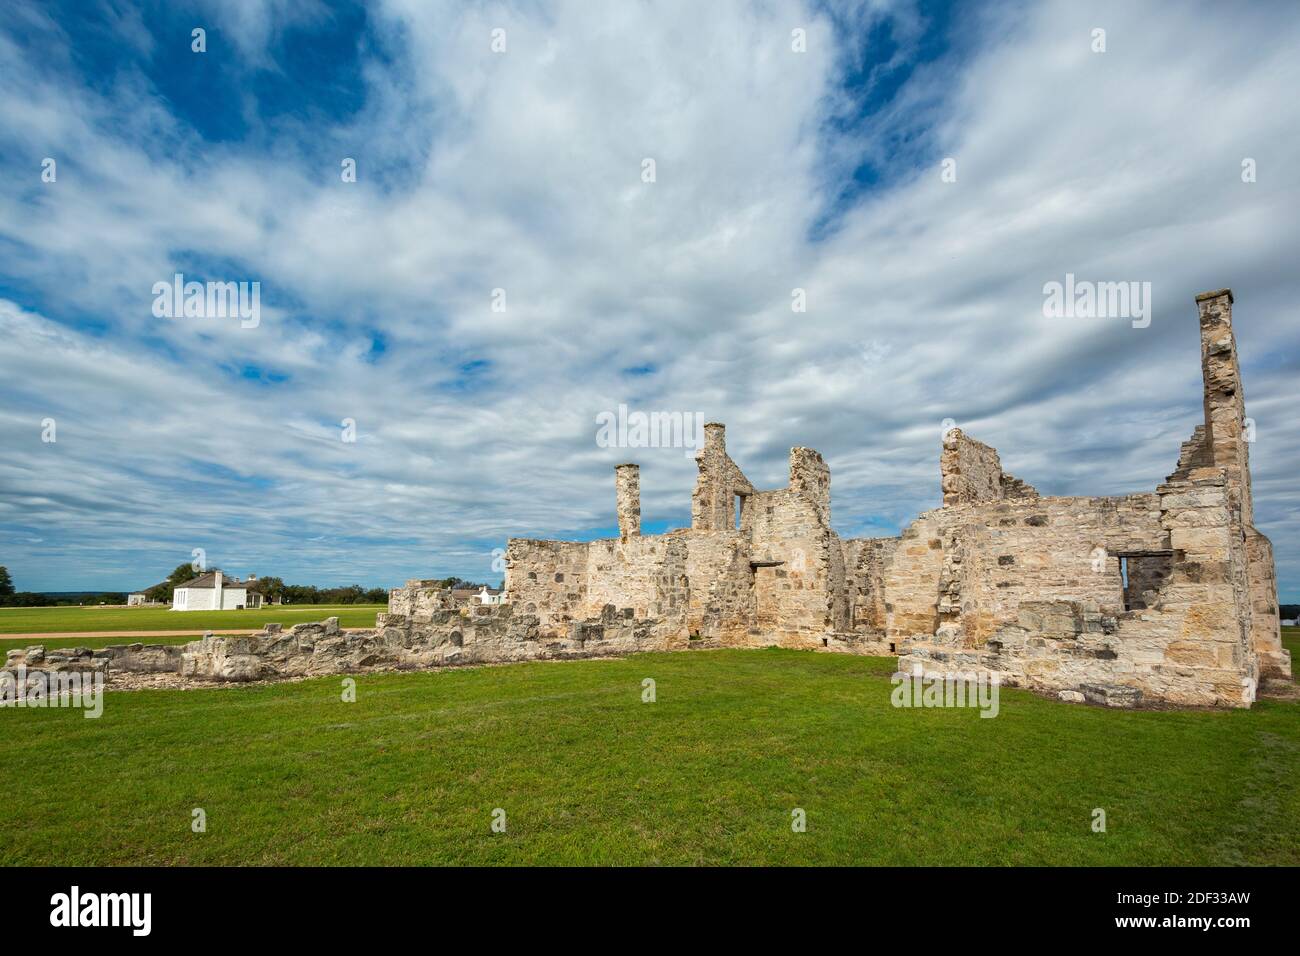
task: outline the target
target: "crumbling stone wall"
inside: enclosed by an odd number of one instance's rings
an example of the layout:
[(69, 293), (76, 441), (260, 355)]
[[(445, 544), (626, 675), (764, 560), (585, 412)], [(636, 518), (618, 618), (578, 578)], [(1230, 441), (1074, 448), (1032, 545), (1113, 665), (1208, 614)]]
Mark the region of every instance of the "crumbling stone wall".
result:
[(723, 425), (707, 424), (692, 501), (692, 527), (662, 535), (640, 534), (639, 471), (633, 464), (618, 466), (615, 484), (620, 537), (586, 543), (512, 539), (507, 546), (506, 605), (462, 607), (427, 580), (395, 589), (375, 629), (345, 634), (334, 621), (240, 637), (208, 637), (180, 648), (139, 645), (45, 654), (42, 647), (10, 652), (8, 666), (99, 669), (118, 678), (170, 674), (187, 681), (240, 681), (464, 663), (593, 656), (704, 646), (783, 646), (856, 653), (899, 654), (903, 669), (989, 671), (1008, 684), (1114, 706), (1148, 703), (1249, 707), (1261, 681), (1289, 679), (1290, 659), (1280, 640), (1272, 545), (1253, 525), (1243, 399), (1233, 330), (1231, 293), (1222, 290), (1197, 297), (1206, 419), (1182, 446), (1174, 473), (1152, 492), (1106, 497), (1046, 497), (1002, 469), (998, 452), (955, 429), (945, 434), (940, 455), (942, 507), (924, 512), (895, 537), (841, 540), (831, 527), (830, 468), (811, 448), (792, 448), (787, 487), (757, 491), (727, 453)]
[(173, 674), (179, 684), (235, 683), (387, 670), (419, 670), (447, 666), (533, 660), (619, 656), (643, 651), (679, 649), (662, 635), (653, 619), (636, 618), (631, 610), (607, 606), (595, 617), (571, 622), (564, 635), (544, 634), (535, 615), (517, 613), (509, 604), (430, 611), (425, 621), (390, 613), (380, 615), (375, 630), (343, 631), (334, 617), (319, 623), (299, 624), (285, 632), (274, 623), (255, 636), (209, 636), (181, 646), (118, 645), (100, 650), (45, 651), (40, 645), (8, 652), (4, 670), (10, 677), (72, 670), (97, 671), (106, 676), (109, 686), (128, 684), (131, 675)]
[[(1182, 447), (1174, 474), (1154, 492), (1105, 497), (1043, 497), (1031, 485), (1003, 471), (998, 451), (953, 428), (944, 435), (940, 456), (942, 507), (922, 514), (897, 537), (841, 541), (830, 526), (830, 468), (813, 449), (792, 448), (787, 488), (757, 491), (727, 453), (723, 425), (711, 423), (700, 451), (690, 530), (631, 542), (626, 476), (618, 475), (621, 541), (577, 545), (574, 552), (543, 542), (512, 542), (508, 592), (540, 616), (545, 631), (608, 602), (677, 629), (679, 607), (685, 606), (684, 631), (697, 641), (724, 646), (782, 645), (870, 653), (904, 652), (906, 659), (976, 658), (1011, 682), (1106, 702), (1157, 700), (1239, 706), (1252, 701), (1258, 679), (1289, 675), (1289, 657), (1280, 644), (1271, 545), (1253, 526), (1244, 409), (1232, 319), (1232, 295), (1224, 289), (1197, 297), (1206, 419)], [(586, 580), (569, 580), (586, 556)], [(549, 577), (552, 571), (566, 576), (563, 588)]]
[(837, 586), (843, 592), (843, 562), (839, 542), (829, 527), (818, 502), (792, 489), (760, 492), (751, 497), (745, 528), (752, 535), (755, 570), (756, 627), (764, 635), (759, 641), (811, 646), (820, 645), (823, 635), (836, 628), (832, 610), (832, 597)]
[(753, 494), (754, 488), (726, 451), (725, 426), (719, 423), (708, 423), (704, 426), (705, 443), (697, 454), (698, 475), (696, 487), (692, 497), (692, 529), (702, 531), (730, 530), (736, 528), (737, 497), (745, 498)]
[(959, 596), (958, 620), (965, 644), (980, 645), (1002, 624), (1015, 618), (1019, 604), (1049, 595), (1054, 599), (1095, 603), (1110, 612), (1123, 612), (1125, 601), (1119, 554), (1169, 551), (1169, 535), (1163, 527), (1157, 494), (1103, 498), (1028, 498), (943, 509), (938, 520), (944, 527), (958, 531), (963, 547), (953, 587)]
[(706, 646), (746, 646), (750, 641), (761, 637), (756, 628), (756, 585), (751, 536), (739, 530), (689, 534), (687, 555), (688, 609), (687, 629), (690, 639)]
[(892, 562), (894, 549), (901, 539), (895, 537), (844, 540), (843, 545), (850, 618), (848, 629), (853, 632), (883, 635), (886, 629), (888, 610), (883, 570)]
[(941, 455), (941, 483), (944, 506), (996, 500), (1002, 498), (1002, 471), (999, 456), (993, 448), (967, 436), (958, 428), (951, 428), (944, 434)]
[(585, 570), (586, 599), (579, 616), (591, 616), (607, 605), (634, 609), (634, 616), (640, 619), (654, 618), (665, 635), (683, 641), (688, 637), (686, 620), (690, 599), (689, 579), (687, 573), (687, 540), (680, 534), (600, 540), (590, 543), (587, 550), (588, 564)]
[(1290, 676), (1290, 656), (1281, 643), (1280, 620), (1275, 566), (1272, 546), (1270, 540), (1252, 527), (1247, 529), (1245, 542), (1247, 554), (1252, 643), (1260, 663), (1261, 678), (1287, 680)]
[(589, 566), (589, 542), (544, 541), (528, 539), (510, 539), (507, 545), (506, 562), (506, 588), (507, 600), (527, 613), (536, 615), (542, 627), (558, 631), (565, 630), (569, 621), (587, 616), (587, 570)]
[(1229, 289), (1221, 289), (1196, 296), (1200, 322), (1204, 412), (1205, 416), (1204, 433), (1208, 454), (1214, 466), (1224, 469), (1228, 483), (1239, 502), (1242, 524), (1253, 527), (1253, 511), (1245, 429), (1244, 392), (1241, 385), (1239, 364), (1232, 321), (1233, 296)]
[[(511, 601), (538, 615), (543, 629), (562, 629), (568, 621), (593, 614), (605, 604), (633, 608), (635, 617), (654, 617), (661, 632), (677, 641), (702, 641), (711, 646), (829, 646), (830, 635), (850, 629), (851, 607), (843, 548), (830, 526), (830, 478), (828, 466), (817, 452), (803, 448), (791, 449), (789, 487), (773, 491), (756, 491), (726, 455), (723, 427), (710, 424), (699, 456), (700, 476), (695, 497), (700, 527), (653, 536), (633, 535), (572, 545), (513, 539), (507, 549), (507, 593)], [(734, 526), (736, 497), (745, 499), (740, 528)], [(730, 504), (713, 508), (719, 487)], [(618, 467), (616, 484), (626, 470)]]
[(1245, 569), (1248, 558), (1230, 481), (1221, 469), (1195, 469), (1188, 479), (1168, 482), (1157, 490), (1161, 528), (1168, 534), (1172, 556), (1167, 575), (1148, 607), (1125, 611), (1092, 600), (1020, 601), (1014, 620), (1001, 625), (985, 642), (924, 639), (905, 644), (899, 667), (922, 667), (927, 674), (955, 667), (973, 667), (998, 674), (1004, 683), (1117, 706), (1159, 702), (1200, 706), (1248, 706), (1255, 699), (1260, 673), (1252, 643)]

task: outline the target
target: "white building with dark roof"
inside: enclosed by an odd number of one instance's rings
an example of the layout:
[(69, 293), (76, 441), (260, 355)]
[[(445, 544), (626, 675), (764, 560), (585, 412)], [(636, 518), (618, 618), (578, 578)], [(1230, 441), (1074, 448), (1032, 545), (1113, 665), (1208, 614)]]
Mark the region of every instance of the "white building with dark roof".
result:
[(248, 581), (242, 582), (235, 578), (225, 578), (221, 570), (204, 573), (174, 589), (172, 611), (214, 610), (229, 610), (262, 607), (262, 595), (249, 587), (257, 581), (251, 574)]

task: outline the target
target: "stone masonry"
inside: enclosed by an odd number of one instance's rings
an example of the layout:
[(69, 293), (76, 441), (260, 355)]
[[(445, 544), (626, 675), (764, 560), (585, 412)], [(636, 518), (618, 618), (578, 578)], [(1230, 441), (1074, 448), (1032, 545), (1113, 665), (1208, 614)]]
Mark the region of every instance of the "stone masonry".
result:
[(662, 647), (785, 647), (899, 655), (902, 670), (995, 672), (1004, 683), (1101, 703), (1249, 707), (1263, 680), (1290, 680), (1289, 654), (1281, 647), (1272, 545), (1254, 528), (1244, 407), (1232, 320), (1232, 293), (1221, 289), (1198, 296), (1205, 420), (1184, 445), (1175, 472), (1152, 492), (1112, 497), (1047, 497), (1003, 470), (997, 451), (954, 428), (944, 435), (940, 455), (942, 507), (922, 514), (897, 537), (841, 540), (830, 526), (830, 471), (817, 451), (793, 448), (787, 487), (758, 491), (727, 452), (724, 425), (706, 424), (689, 528), (655, 536), (640, 536), (639, 481), (620, 466), (616, 477), (620, 538), (585, 542), (512, 539), (507, 548), (507, 596), (518, 611), (535, 616), (542, 633), (558, 633), (609, 605), (647, 625)]
[(468, 604), (430, 582), (415, 580), (391, 592), (388, 610), (371, 630), (342, 632), (336, 619), (243, 637), (207, 637), (184, 646), (137, 645), (49, 652), (40, 647), (9, 651), (4, 680), (40, 671), (99, 670), (119, 687), (165, 678), (191, 685), (541, 659), (568, 659), (706, 647), (780, 647), (899, 656), (900, 671), (992, 673), (1006, 684), (1110, 706), (1160, 705), (1248, 707), (1263, 681), (1290, 681), (1290, 655), (1281, 645), (1272, 545), (1254, 526), (1244, 408), (1232, 321), (1233, 294), (1223, 289), (1198, 296), (1205, 418), (1182, 448), (1175, 471), (1152, 491), (1112, 497), (1048, 497), (1003, 471), (997, 451), (952, 428), (943, 437), (940, 458), (942, 503), (893, 537), (842, 539), (831, 529), (830, 470), (813, 449), (792, 448), (786, 488), (757, 490), (727, 453), (724, 425), (706, 424), (688, 530), (642, 535), (638, 466), (624, 463), (615, 470), (619, 537), (586, 542), (510, 539), (507, 549), (506, 604)]

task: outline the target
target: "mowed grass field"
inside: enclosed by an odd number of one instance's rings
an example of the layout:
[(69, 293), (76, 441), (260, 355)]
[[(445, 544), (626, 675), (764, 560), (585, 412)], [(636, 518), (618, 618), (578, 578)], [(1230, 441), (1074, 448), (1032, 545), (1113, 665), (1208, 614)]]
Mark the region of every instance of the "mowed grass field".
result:
[[(1198, 864), (1300, 864), (1300, 702), (1264, 700), (1248, 711), (1116, 711), (1066, 704), (1003, 688), (999, 717), (982, 720), (975, 709), (897, 709), (889, 704), (894, 660), (777, 650), (644, 654), (629, 658), (358, 676), (356, 702), (342, 702), (340, 677), (231, 689), (110, 693), (97, 721), (72, 710), (0, 710), (0, 864)], [(192, 809), (206, 812), (206, 833), (191, 832)], [(790, 828), (795, 807), (806, 811), (806, 833)], [(642, 703), (644, 678), (654, 678), (657, 701)], [(506, 832), (492, 832), (493, 811), (505, 811)], [(1091, 828), (1098, 807), (1107, 814), (1104, 834)]]
[(342, 627), (374, 627), (376, 613), (386, 610), (386, 605), (284, 605), (251, 610), (205, 611), (172, 611), (166, 608), (82, 607), (0, 608), (0, 635), (70, 632), (147, 631), (260, 628), (267, 623), (279, 622), (288, 627), (298, 623), (323, 620), (331, 616), (338, 616)]

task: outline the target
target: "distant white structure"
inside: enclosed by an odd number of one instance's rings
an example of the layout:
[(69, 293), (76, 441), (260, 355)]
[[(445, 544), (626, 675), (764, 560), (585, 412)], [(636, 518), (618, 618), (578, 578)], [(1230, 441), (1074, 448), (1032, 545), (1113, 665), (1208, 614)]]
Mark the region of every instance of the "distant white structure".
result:
[(262, 607), (262, 596), (258, 591), (249, 591), (249, 585), (257, 580), (252, 574), (246, 583), (234, 578), (226, 580), (220, 570), (201, 575), (174, 589), (172, 610), (177, 611), (249, 609)]
[(143, 606), (146, 602), (146, 597), (144, 593), (133, 593), (128, 595), (127, 602), (127, 607)]
[(1296, 626), (1296, 620), (1281, 620), (1280, 622), (1281, 626)]
[(477, 601), (483, 605), (500, 605), (505, 603), (505, 594), (504, 589), (490, 589), (484, 586), (480, 592), (475, 596)]

